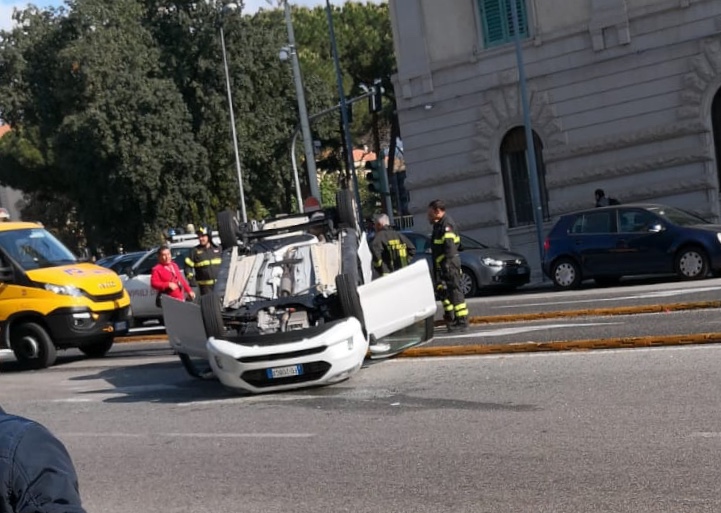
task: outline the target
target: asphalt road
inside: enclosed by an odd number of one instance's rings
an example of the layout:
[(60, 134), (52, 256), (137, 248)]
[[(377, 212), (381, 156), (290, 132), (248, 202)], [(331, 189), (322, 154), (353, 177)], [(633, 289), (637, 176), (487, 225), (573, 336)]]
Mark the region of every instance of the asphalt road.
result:
[(110, 358), (99, 360), (78, 359), (41, 372), (0, 373), (3, 407), (43, 421), (66, 443), (78, 467), (82, 494), (89, 513), (184, 512), (303, 512), (574, 513), (714, 513), (721, 510), (717, 473), (721, 450), (718, 416), (721, 406), (718, 384), (721, 346), (709, 346), (425, 359), (395, 359), (369, 365), (348, 381), (332, 387), (250, 397), (232, 396), (216, 382), (198, 382), (187, 377), (163, 344), (120, 346)]

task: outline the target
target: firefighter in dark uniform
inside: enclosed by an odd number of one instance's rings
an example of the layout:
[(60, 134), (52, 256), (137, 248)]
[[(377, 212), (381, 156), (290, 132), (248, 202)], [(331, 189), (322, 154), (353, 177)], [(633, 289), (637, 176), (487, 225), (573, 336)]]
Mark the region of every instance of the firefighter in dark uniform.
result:
[(460, 242), (460, 237), (457, 231), (457, 226), (453, 220), (446, 212), (445, 202), (437, 199), (431, 202), (428, 207), (428, 218), (433, 227), (432, 236), (432, 255), (434, 267), (434, 279), (439, 298), (442, 302), (444, 310), (444, 319), (449, 331), (466, 331), (468, 327), (468, 310), (461, 287), (461, 268), (459, 252)]
[(375, 217), (374, 223), (375, 229), (375, 235), (371, 243), (370, 249), (373, 257), (373, 265), (379, 276), (383, 276), (408, 265), (415, 254), (415, 247), (411, 241), (404, 235), (398, 232), (391, 227), (388, 215), (384, 214), (380, 214)]
[(212, 292), (216, 283), (222, 259), (222, 249), (212, 242), (210, 228), (206, 226), (201, 226), (195, 231), (198, 236), (199, 244), (192, 249), (191, 252), (185, 260), (185, 273), (191, 286), (198, 286), (202, 295)]

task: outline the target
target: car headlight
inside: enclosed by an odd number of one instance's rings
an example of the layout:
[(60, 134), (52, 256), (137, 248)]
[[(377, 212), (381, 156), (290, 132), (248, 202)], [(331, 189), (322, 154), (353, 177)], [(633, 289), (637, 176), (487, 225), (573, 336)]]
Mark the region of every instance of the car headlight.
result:
[(64, 295), (76, 297), (82, 296), (82, 293), (79, 288), (69, 285), (64, 285), (44, 284), (44, 289), (59, 295)]
[(482, 263), (485, 265), (492, 267), (501, 267), (505, 266), (503, 261), (488, 257), (486, 257), (482, 259)]

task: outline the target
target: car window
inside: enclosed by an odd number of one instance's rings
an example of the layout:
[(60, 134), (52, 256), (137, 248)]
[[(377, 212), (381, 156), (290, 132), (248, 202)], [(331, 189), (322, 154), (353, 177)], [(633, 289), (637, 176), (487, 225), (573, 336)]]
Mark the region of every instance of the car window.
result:
[(578, 216), (571, 227), (570, 233), (575, 234), (590, 234), (607, 233), (611, 232), (611, 216), (615, 212), (612, 210), (606, 210), (601, 212), (592, 212), (581, 214)]
[(461, 234), (460, 236), (461, 242), (461, 246), (465, 249), (485, 249), (489, 247), (480, 242), (465, 235)]
[(182, 270), (185, 265), (185, 258), (189, 255), (192, 248), (171, 248), (171, 255), (173, 260), (178, 266)]
[(156, 252), (157, 250), (154, 249), (147, 254), (137, 265), (134, 271), (136, 275), (150, 274), (154, 265), (157, 263)]
[(677, 225), (684, 226), (691, 226), (701, 224), (708, 224), (708, 221), (698, 216), (677, 208), (666, 206), (650, 207), (647, 209)]
[(416, 253), (422, 253), (426, 251), (429, 247), (429, 239), (428, 239), (422, 235), (416, 233), (410, 232), (403, 232), (411, 241), (416, 249)]
[(657, 218), (648, 211), (642, 210), (619, 209), (619, 232), (624, 233), (632, 233), (647, 232), (650, 225), (657, 221)]

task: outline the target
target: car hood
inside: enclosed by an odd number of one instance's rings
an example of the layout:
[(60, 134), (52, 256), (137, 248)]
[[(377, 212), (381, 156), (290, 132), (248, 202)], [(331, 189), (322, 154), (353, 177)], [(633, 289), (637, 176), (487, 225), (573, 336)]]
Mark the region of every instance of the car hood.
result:
[(26, 271), (27, 277), (36, 282), (57, 285), (71, 285), (80, 288), (90, 294), (97, 295), (104, 295), (116, 293), (122, 291), (123, 285), (119, 276), (113, 271), (103, 267), (88, 263), (79, 263), (75, 264), (30, 270)]
[(526, 263), (526, 258), (520, 254), (516, 253), (500, 248), (486, 248), (484, 249), (464, 249), (461, 253), (471, 254), (480, 258), (491, 258), (504, 261), (513, 260), (518, 260)]

